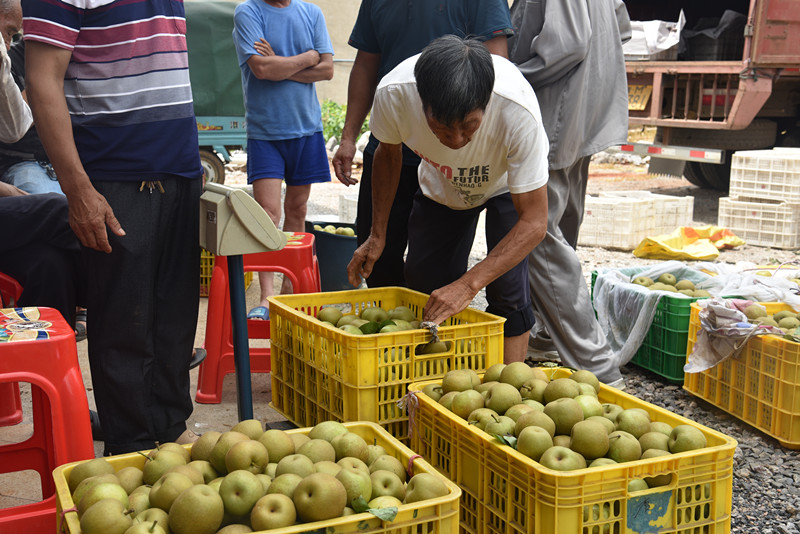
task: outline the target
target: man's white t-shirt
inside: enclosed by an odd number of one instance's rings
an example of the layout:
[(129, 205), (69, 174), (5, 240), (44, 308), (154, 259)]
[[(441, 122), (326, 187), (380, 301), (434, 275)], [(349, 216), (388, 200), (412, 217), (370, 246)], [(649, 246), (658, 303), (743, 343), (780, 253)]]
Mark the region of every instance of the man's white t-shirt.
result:
[(418, 172), (421, 191), (426, 197), (454, 209), (467, 209), (482, 205), (490, 198), (508, 192), (519, 194), (537, 189), (547, 184), (548, 174), (547, 163), (548, 143), (536, 97), (530, 85), (512, 62), (493, 54), (495, 77), (493, 92), (483, 116), (482, 123), (468, 144), (457, 150), (451, 149), (442, 144), (428, 126), (416, 85), (414, 67), (419, 55), (406, 59), (382, 79), (377, 89), (370, 120), (371, 131), (379, 141), (391, 144), (404, 143), (422, 158)]

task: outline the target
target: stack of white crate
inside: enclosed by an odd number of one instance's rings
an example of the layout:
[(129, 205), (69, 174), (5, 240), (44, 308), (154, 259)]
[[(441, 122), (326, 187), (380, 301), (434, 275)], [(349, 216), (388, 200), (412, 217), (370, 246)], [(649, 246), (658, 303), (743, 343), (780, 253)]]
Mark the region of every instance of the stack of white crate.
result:
[(585, 197), (584, 216), (577, 244), (584, 246), (594, 246), (630, 250), (634, 249), (646, 238), (670, 233), (679, 227), (691, 225), (693, 216), (693, 198), (654, 194), (648, 191), (618, 191), (601, 193), (599, 197), (589, 196)]
[(800, 148), (775, 148), (770, 150), (739, 151), (732, 156), (729, 197), (719, 198), (719, 225), (728, 228), (748, 244), (786, 249), (800, 248)]
[(341, 193), (339, 197), (339, 222), (354, 223), (357, 215), (358, 192), (353, 193)]

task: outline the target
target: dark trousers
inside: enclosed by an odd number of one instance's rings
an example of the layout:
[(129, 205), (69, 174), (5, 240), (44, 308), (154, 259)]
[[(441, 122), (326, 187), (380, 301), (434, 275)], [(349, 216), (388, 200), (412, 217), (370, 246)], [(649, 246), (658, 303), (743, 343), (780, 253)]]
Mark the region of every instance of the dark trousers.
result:
[(186, 429), (185, 422), (194, 409), (190, 393), (189, 366), (197, 322), (199, 299), (199, 197), (202, 185), (200, 180), (175, 178), (160, 181), (165, 191), (140, 189), (141, 182), (93, 182), (94, 187), (107, 199), (126, 234), (123, 238), (109, 233), (112, 250), (110, 254), (84, 248), (90, 279), (88, 303), (92, 332), (88, 339), (89, 357), (95, 398), (105, 438), (105, 454), (120, 454), (154, 447), (156, 441), (164, 442), (173, 441)]
[(69, 226), (68, 217), (68, 204), (65, 196), (53, 193), (0, 198), (0, 226), (3, 230), (3, 236), (0, 240), (0, 271), (16, 279), (23, 287), (23, 292), (17, 305), (49, 307), (58, 310), (69, 324), (74, 326), (76, 304), (85, 305), (86, 277), (82, 265), (79, 241)]
[[(420, 192), (415, 196), (414, 205), (409, 222), (409, 247), (406, 264), (406, 278), (410, 288), (428, 294), (459, 279), (467, 270), (480, 212), (486, 210), (485, 228), (488, 252), (492, 250), (506, 235), (518, 220), (518, 214), (508, 193), (491, 198), (481, 206), (464, 210), (455, 210), (431, 200)], [(487, 311), (507, 319), (504, 328), (505, 336), (518, 336), (530, 330), (534, 323), (528, 279), (528, 262), (527, 257), (486, 287)]]
[[(386, 243), (383, 253), (374, 266), (371, 274), (366, 280), (368, 287), (379, 287), (394, 286), (407, 287), (404, 272), (404, 258), (408, 241), (408, 222), (412, 207), (415, 193), (419, 190), (419, 185), (417, 171), (418, 165), (402, 165), (399, 184), (391, 210), (387, 230)], [(359, 187), (356, 224), (357, 232), (357, 241), (360, 246), (369, 236), (372, 223), (372, 172), (374, 155), (365, 152), (362, 176)]]

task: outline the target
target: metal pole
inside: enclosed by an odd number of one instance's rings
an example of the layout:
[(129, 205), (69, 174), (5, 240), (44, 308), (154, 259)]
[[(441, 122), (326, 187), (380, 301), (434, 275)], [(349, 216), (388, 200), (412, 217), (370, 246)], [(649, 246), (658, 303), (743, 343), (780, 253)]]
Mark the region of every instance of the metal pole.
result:
[(246, 311), (243, 260), (241, 255), (227, 256), (228, 266), (233, 338), (234, 359), (237, 384), (237, 399), (239, 420), (253, 419), (253, 408), (248, 337)]

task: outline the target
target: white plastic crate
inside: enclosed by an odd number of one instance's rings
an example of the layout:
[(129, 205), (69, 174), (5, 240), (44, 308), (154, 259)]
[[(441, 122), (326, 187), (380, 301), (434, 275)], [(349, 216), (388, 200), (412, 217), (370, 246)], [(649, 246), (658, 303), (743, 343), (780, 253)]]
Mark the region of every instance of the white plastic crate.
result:
[(354, 223), (356, 218), (357, 213), (358, 193), (341, 193), (339, 197), (339, 222)]
[(800, 247), (800, 204), (751, 201), (721, 197), (719, 203), (718, 224), (722, 227), (728, 228), (748, 244), (784, 249), (792, 249)]
[(619, 198), (587, 196), (585, 200), (584, 217), (578, 239), (578, 244), (584, 246), (598, 246), (628, 250), (632, 250), (646, 237), (653, 234), (652, 201), (634, 198)]
[(800, 148), (777, 148), (770, 150), (739, 151), (733, 154), (731, 162), (731, 172), (729, 194), (731, 198), (745, 198), (782, 201), (792, 203), (800, 203)]
[(621, 198), (633, 198), (652, 201), (651, 215), (654, 220), (652, 228), (653, 235), (669, 234), (681, 226), (691, 226), (693, 219), (693, 212), (694, 198), (690, 196), (683, 197), (655, 194), (649, 191), (616, 191), (612, 192), (601, 192), (600, 197)]

